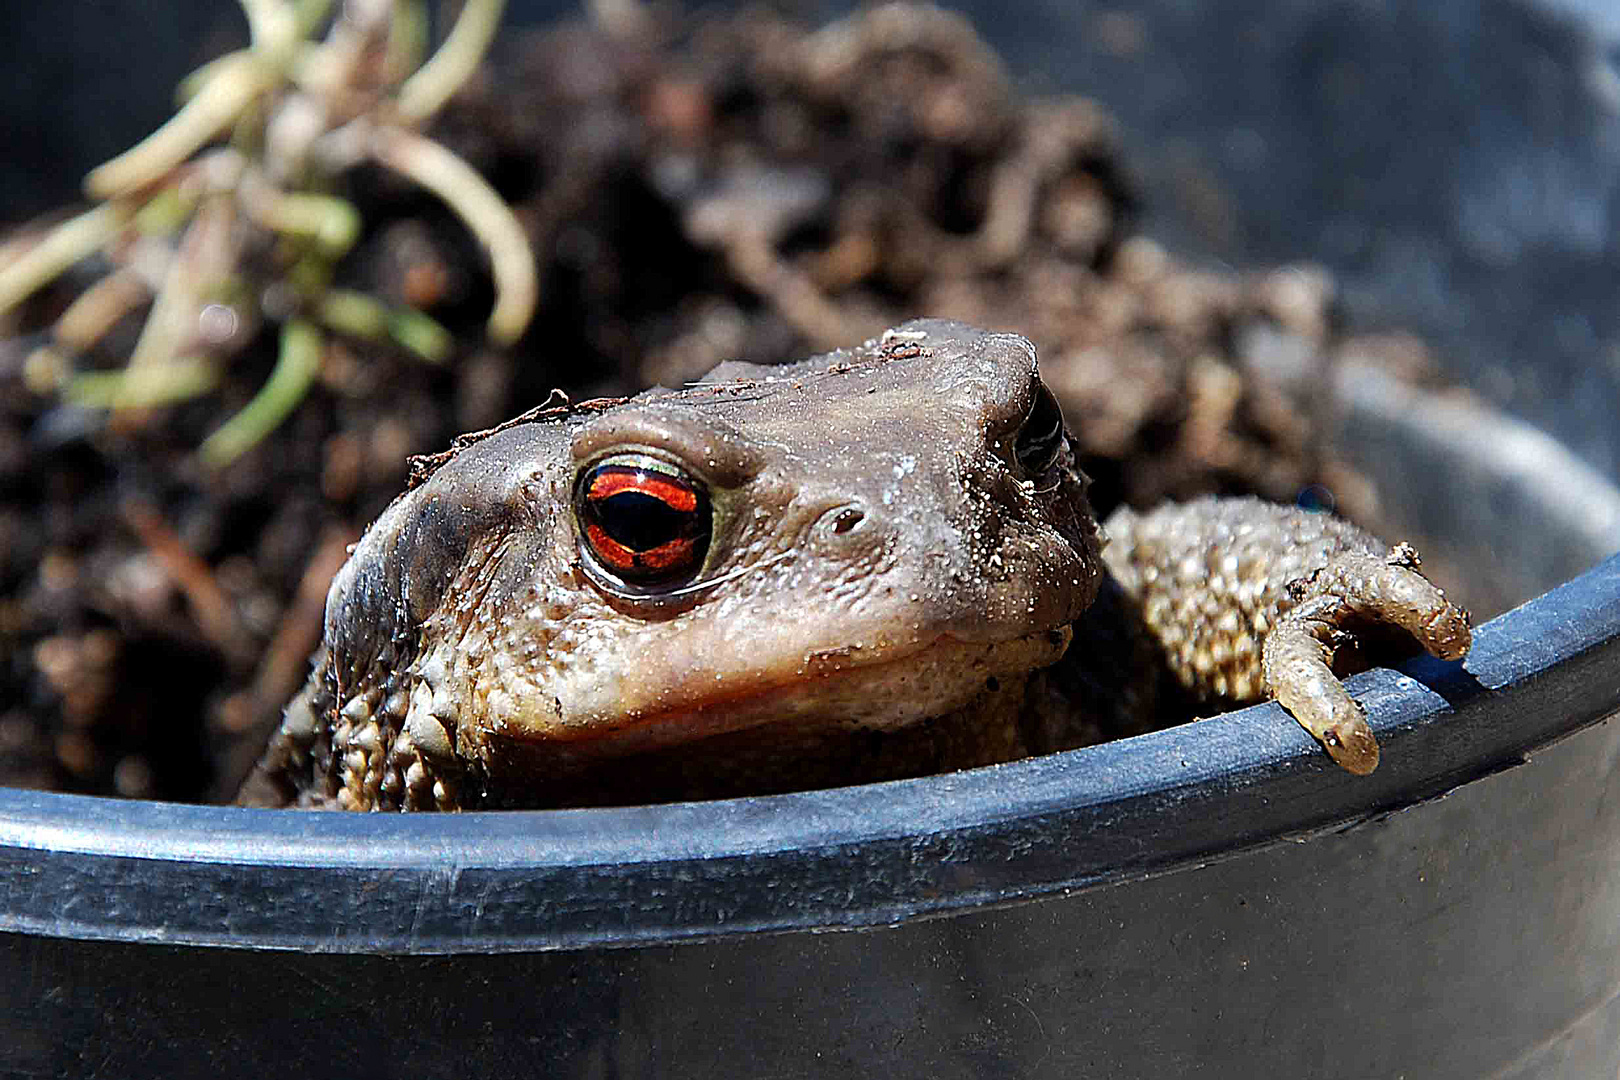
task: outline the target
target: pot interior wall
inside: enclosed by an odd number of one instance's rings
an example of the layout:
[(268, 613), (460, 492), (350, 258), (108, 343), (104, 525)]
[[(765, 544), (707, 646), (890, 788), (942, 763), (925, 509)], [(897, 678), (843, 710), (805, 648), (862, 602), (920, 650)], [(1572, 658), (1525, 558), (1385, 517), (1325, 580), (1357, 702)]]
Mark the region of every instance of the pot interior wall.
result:
[(1390, 541), (1409, 540), (1421, 550), (1425, 570), (1468, 606), (1479, 622), (1564, 583), (1620, 549), (1620, 489), (1553, 438), (1460, 392), (1439, 393), (1418, 389), (1374, 368), (1352, 364), (1337, 375), (1338, 423), (1330, 442), (1372, 487), (1371, 497), (1355, 510), (1364, 523)]

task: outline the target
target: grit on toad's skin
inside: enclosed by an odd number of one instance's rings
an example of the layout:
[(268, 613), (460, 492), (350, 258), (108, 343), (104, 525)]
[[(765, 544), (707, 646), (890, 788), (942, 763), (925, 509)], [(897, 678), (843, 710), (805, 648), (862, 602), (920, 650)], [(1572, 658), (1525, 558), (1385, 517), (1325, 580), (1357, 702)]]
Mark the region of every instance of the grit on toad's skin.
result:
[(796, 789), (925, 774), (1073, 747), (1275, 695), (1352, 772), (1374, 768), (1378, 751), (1360, 711), (1336, 678), (1394, 632), (1445, 658), (1468, 649), (1468, 617), (1416, 571), (1416, 558), (1332, 517), (1245, 499), (1210, 499), (1095, 523), (1056, 403), (1041, 382), (1026, 338), (922, 319), (865, 344), (781, 368), (727, 363), (685, 391), (654, 390), (627, 401), (544, 410), (461, 447), (372, 524), (332, 586), (316, 667), (238, 800), (246, 804), (357, 809), (439, 809), (628, 803)]

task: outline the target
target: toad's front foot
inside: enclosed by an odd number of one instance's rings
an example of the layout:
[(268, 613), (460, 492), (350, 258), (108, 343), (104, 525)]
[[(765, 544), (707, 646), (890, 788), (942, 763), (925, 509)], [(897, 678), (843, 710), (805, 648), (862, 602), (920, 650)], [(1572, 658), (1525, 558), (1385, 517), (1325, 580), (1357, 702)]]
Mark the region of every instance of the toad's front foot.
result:
[(1361, 707), (1353, 700), (1336, 675), (1365, 667), (1371, 642), (1402, 630), (1430, 654), (1453, 661), (1465, 657), (1472, 640), (1468, 614), (1418, 572), (1418, 557), (1410, 546), (1400, 543), (1384, 557), (1353, 551), (1340, 552), (1314, 573), (1288, 584), (1292, 605), (1265, 639), (1261, 667), (1267, 688), (1344, 769), (1362, 776), (1375, 770), (1379, 760), (1379, 748)]

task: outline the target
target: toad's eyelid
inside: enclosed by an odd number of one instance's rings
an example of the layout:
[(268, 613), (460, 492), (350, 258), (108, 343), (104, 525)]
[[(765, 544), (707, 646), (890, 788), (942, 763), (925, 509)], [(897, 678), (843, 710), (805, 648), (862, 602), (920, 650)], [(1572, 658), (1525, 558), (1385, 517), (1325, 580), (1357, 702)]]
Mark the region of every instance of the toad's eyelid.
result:
[(587, 470), (602, 463), (623, 457), (643, 457), (660, 470), (676, 470), (712, 487), (729, 488), (745, 483), (764, 468), (768, 455), (749, 438), (717, 418), (688, 410), (659, 409), (656, 401), (647, 407), (622, 413), (609, 412), (581, 427), (571, 439), (571, 455), (577, 468)]

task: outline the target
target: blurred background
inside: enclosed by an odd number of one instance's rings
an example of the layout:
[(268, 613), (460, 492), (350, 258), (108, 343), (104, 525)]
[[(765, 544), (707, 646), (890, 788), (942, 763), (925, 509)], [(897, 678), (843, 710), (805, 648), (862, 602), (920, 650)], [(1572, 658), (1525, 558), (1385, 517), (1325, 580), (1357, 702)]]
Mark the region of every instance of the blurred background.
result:
[[(968, 15), (1028, 92), (1076, 91), (1092, 96), (1117, 120), (1124, 156), (1143, 199), (1140, 228), (1185, 259), (1220, 270), (1314, 260), (1334, 271), (1353, 330), (1407, 327), (1427, 338), (1448, 370), (1515, 414), (1560, 433), (1591, 465), (1620, 475), (1620, 301), (1620, 6), (1598, 0), (1157, 0), (1135, 3), (1029, 0), (1013, 5), (982, 0), (943, 5)], [(73, 199), (83, 173), (153, 128), (170, 113), (175, 81), (199, 63), (246, 39), (240, 8), (227, 0), (168, 0), (157, 18), (147, 0), (60, 0), (50, 5), (9, 4), (0, 16), (0, 222), (22, 220)], [(510, 0), (506, 20), (515, 30), (579, 10), (558, 0)], [(784, 4), (812, 20), (832, 19), (853, 4)]]
[[(126, 362), (145, 312), (139, 305), (70, 366), (38, 364), (35, 335), (109, 265), (92, 259), (28, 304), (0, 354), (0, 784), (187, 800), (228, 798), (264, 744), (320, 640), (324, 592), (348, 545), (405, 483), (406, 461), (534, 406), (559, 384), (586, 398), (694, 378), (722, 358), (781, 360), (852, 342), (912, 314), (943, 314), (1030, 335), (1069, 420), (1100, 511), (1217, 491), (1328, 506), (1423, 549), (1428, 571), (1482, 616), (1504, 610), (1591, 563), (1590, 553), (1529, 586), (1517, 573), (1561, 558), (1551, 517), (1591, 519), (1603, 554), (1620, 510), (1598, 475), (1557, 466), (1479, 419), (1445, 420), (1449, 381), (1560, 437), (1603, 476), (1620, 477), (1620, 6), (1595, 0), (1034, 0), (943, 4), (972, 24), (922, 8), (892, 8), (814, 31), (862, 8), (848, 3), (782, 3), (734, 17), (737, 6), (659, 7), (631, 33), (609, 24), (638, 3), (511, 0), (487, 69), (466, 84), (430, 133), (487, 175), (529, 233), (542, 283), (538, 316), (512, 349), (490, 348), (483, 329), (493, 293), (474, 239), (435, 199), (377, 166), (325, 181), (355, 204), (366, 231), (336, 270), (338, 285), (424, 308), (445, 324), (454, 362), (425, 365), (396, 347), (333, 334), (321, 351), (313, 393), (234, 467), (202, 468), (196, 447), (261, 389), (276, 359), (271, 279), (287, 265), (264, 236), (250, 247), (237, 308), (247, 321), (218, 342), (219, 386), (166, 407), (115, 411), (55, 396), (62, 373), (95, 377)], [(72, 211), (85, 173), (165, 122), (182, 76), (247, 41), (238, 0), (61, 0), (0, 7), (0, 227)], [(1412, 384), (1436, 394), (1378, 406), (1404, 435), (1361, 434), (1329, 453), (1340, 386)], [(1535, 508), (1516, 517), (1504, 486), (1476, 485), (1411, 432), (1488, 447)]]

